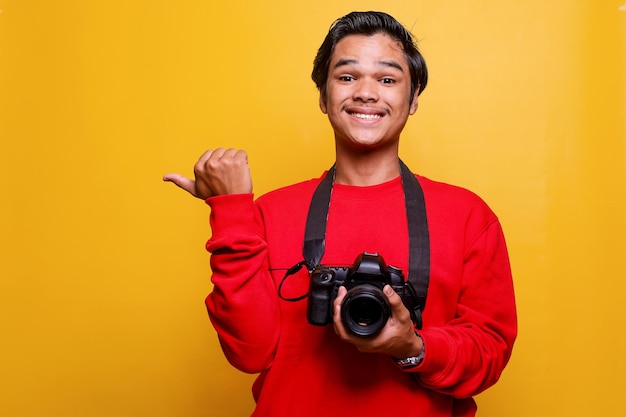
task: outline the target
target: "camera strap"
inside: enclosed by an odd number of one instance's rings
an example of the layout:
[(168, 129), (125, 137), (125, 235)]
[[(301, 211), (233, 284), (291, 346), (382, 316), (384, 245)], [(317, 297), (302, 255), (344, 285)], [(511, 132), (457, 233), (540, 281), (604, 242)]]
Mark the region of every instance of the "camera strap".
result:
[[(409, 263), (408, 280), (415, 291), (415, 314), (417, 327), (421, 328), (421, 314), (425, 307), (430, 275), (430, 244), (426, 210), (424, 197), (422, 189), (416, 177), (403, 162), (399, 160), (408, 224), (409, 250)], [(336, 171), (335, 164), (329, 170), (316, 189), (313, 195), (308, 214), (303, 247), (303, 254), (306, 266), (311, 270), (320, 264), (325, 248), (325, 239), (329, 208)]]

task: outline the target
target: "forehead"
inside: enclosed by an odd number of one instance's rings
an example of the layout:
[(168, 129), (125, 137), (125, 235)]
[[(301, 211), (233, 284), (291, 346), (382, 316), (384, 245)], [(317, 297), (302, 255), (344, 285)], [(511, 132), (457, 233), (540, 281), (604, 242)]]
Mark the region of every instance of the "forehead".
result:
[(408, 61), (405, 53), (400, 43), (388, 35), (383, 33), (379, 33), (372, 35), (363, 35), (361, 34), (349, 35), (341, 39), (336, 45), (331, 58), (331, 69), (338, 61), (347, 59), (358, 64), (364, 64), (374, 62), (379, 62), (394, 61), (404, 67), (408, 67)]

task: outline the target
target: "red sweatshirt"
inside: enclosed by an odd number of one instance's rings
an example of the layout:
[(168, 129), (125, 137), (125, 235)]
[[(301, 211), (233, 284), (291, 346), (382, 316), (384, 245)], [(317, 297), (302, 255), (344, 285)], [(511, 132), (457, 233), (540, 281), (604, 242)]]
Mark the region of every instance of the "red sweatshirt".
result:
[[(276, 190), (261, 197), (255, 203), (251, 194), (210, 197), (212, 237), (206, 244), (211, 257), (213, 290), (206, 300), (208, 311), (226, 356), (232, 365), (247, 373), (261, 373), (252, 388), (256, 402), (255, 417), (304, 417), (391, 416), (466, 417), (475, 415), (476, 405), (472, 397), (497, 381), (510, 356), (517, 330), (514, 294), (507, 249), (498, 219), (481, 199), (469, 191), (418, 176), (425, 198), (431, 246), (431, 274), (422, 332), (426, 355), (421, 365), (407, 371), (401, 370), (385, 355), (358, 352), (351, 344), (340, 341), (330, 325), (321, 327), (308, 324), (306, 317), (306, 299), (298, 302), (283, 301), (277, 295), (277, 287), (288, 269), (303, 259), (302, 248), (306, 218), (313, 193), (321, 179), (315, 179)], [(365, 252), (379, 253), (388, 264), (408, 270), (408, 228), (401, 181), (399, 177), (383, 184), (365, 187), (334, 184), (327, 225), (326, 248), (322, 264), (335, 266), (352, 264), (358, 254)], [(294, 297), (307, 293), (309, 282), (308, 272), (303, 268), (283, 284), (283, 297)]]

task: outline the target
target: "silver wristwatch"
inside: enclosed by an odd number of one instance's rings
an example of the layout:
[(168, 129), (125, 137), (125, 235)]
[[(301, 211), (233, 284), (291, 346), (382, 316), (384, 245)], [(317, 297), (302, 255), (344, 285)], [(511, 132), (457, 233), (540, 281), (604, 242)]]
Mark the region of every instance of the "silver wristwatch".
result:
[(425, 346), (422, 338), (420, 334), (416, 332), (416, 334), (422, 341), (422, 348), (421, 352), (418, 356), (414, 356), (405, 358), (392, 358), (397, 366), (402, 369), (409, 369), (417, 366), (421, 364), (424, 358), (425, 354)]
[(402, 369), (407, 369), (415, 367), (421, 364), (424, 358), (424, 351), (422, 350), (421, 354), (417, 356), (404, 358), (399, 359), (395, 358), (394, 359), (395, 364)]

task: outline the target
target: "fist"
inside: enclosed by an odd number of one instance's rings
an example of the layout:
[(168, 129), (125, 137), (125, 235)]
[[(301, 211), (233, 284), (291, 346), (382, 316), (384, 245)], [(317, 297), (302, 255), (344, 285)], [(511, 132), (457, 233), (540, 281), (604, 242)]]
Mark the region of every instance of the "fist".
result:
[(164, 181), (171, 182), (198, 198), (203, 200), (213, 196), (231, 194), (243, 194), (252, 192), (252, 181), (246, 152), (242, 150), (219, 148), (205, 152), (194, 166), (195, 181), (180, 174), (167, 174), (163, 177)]

